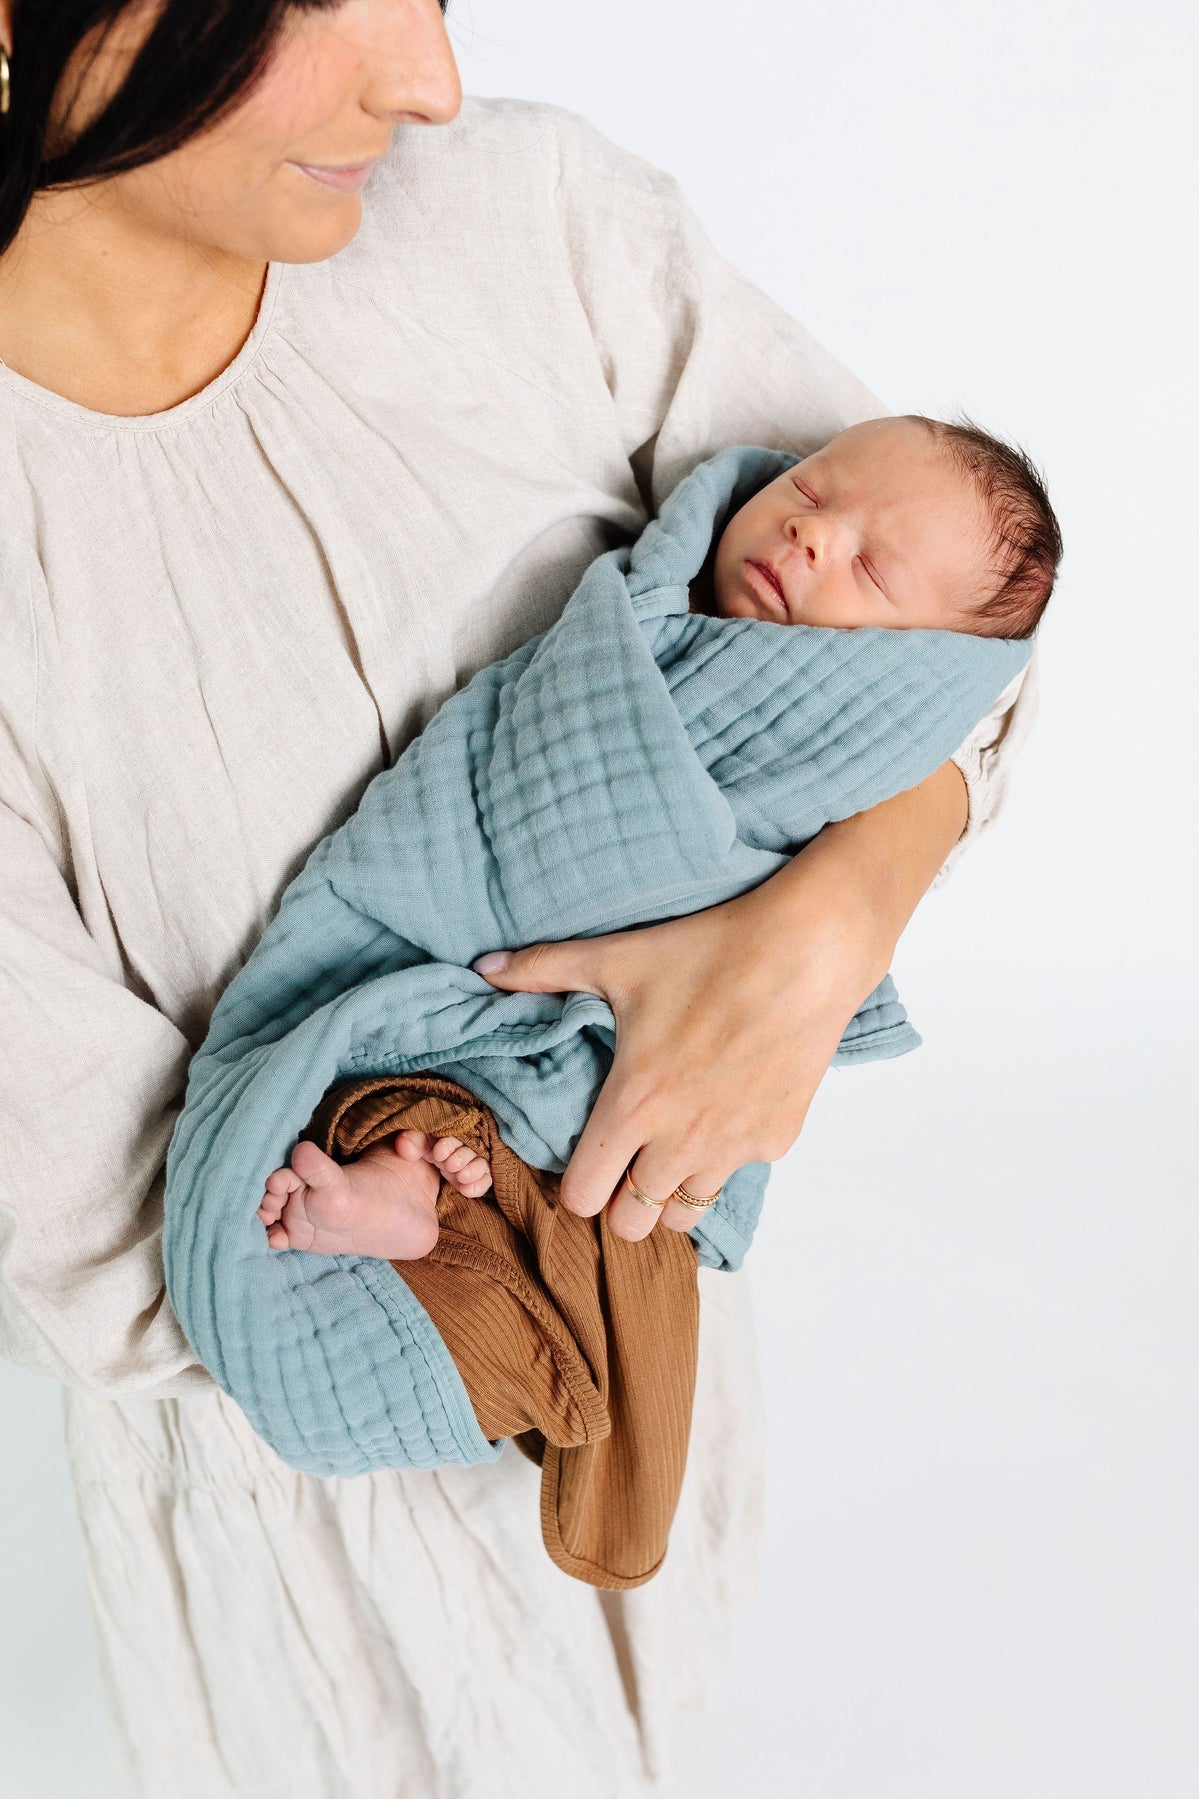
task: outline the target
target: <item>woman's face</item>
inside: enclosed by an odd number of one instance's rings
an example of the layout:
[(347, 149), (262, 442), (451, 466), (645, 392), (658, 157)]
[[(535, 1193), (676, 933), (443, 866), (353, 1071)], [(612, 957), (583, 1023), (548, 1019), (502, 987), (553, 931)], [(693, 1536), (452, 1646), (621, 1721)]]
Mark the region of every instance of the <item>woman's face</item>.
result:
[[(444, 123), (456, 117), (462, 99), (458, 73), (437, 0), (340, 0), (339, 4), (290, 12), (263, 78), (218, 124), (157, 161), (84, 190), (90, 205), (117, 208), (124, 224), (157, 237), (206, 246), (253, 260), (316, 261), (334, 254), (353, 237), (361, 221), (360, 190), (376, 160), (386, 153), (396, 123)], [(159, 10), (160, 0), (133, 0), (84, 77), (75, 100), (65, 104), (91, 47), (86, 39), (65, 75), (52, 120), (50, 150), (70, 141), (118, 86)]]

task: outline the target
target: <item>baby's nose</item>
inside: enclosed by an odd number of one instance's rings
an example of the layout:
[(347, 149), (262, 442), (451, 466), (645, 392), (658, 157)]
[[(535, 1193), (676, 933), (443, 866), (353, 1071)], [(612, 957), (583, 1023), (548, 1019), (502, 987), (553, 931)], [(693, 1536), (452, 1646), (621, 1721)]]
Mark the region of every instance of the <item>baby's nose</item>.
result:
[(830, 534), (820, 521), (809, 517), (798, 516), (788, 522), (787, 533), (810, 568), (819, 568), (827, 561), (830, 553)]

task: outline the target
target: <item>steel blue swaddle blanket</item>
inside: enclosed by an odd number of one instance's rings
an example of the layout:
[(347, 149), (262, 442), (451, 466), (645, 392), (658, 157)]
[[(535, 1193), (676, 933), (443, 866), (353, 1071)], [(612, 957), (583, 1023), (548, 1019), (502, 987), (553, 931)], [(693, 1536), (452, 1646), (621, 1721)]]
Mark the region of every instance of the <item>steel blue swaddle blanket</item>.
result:
[[(168, 1150), (163, 1250), (169, 1298), (197, 1355), (286, 1464), (319, 1475), (493, 1460), (502, 1448), (482, 1435), (459, 1374), (430, 1318), (387, 1260), (270, 1249), (256, 1212), (268, 1172), (284, 1164), (327, 1089), (369, 1075), (434, 1070), (468, 1088), (493, 1112), (503, 1139), (531, 1165), (563, 1170), (613, 1058), (614, 1016), (605, 1002), (588, 994), (502, 994), (468, 966), (484, 950), (620, 930), (714, 905), (760, 884), (821, 829), (917, 783), (951, 754), (1030, 655), (1031, 644), (939, 631), (837, 630), (690, 614), (688, 589), (726, 517), (798, 458), (757, 448), (733, 448), (700, 465), (672, 493), (635, 543), (593, 561), (555, 624), (456, 692), (394, 763), (371, 781), (355, 814), (317, 845), (250, 957), (220, 999), (189, 1072), (186, 1099)], [(769, 1165), (741, 1167), (692, 1230), (704, 1265), (739, 1267), (761, 1208)], [(836, 1061), (894, 1056), (919, 1043), (888, 976), (850, 1022)]]

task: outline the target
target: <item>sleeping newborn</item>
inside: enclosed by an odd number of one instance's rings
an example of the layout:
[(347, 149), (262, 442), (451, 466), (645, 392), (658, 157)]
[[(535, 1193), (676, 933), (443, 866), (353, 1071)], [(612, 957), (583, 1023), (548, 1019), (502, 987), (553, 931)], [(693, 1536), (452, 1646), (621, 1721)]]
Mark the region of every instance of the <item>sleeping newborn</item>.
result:
[(972, 426), (950, 425), (916, 416), (871, 420), (848, 429), (760, 490), (729, 520), (691, 591), (693, 612), (832, 628), (942, 629), (1016, 639), (1031, 636), (1048, 600), (1061, 552), (1060, 534), (1041, 480), (1024, 455)]
[[(691, 611), (789, 626), (950, 630), (1013, 639), (1031, 636), (1049, 598), (1061, 553), (1061, 535), (1042, 482), (1027, 456), (976, 428), (912, 415), (868, 421), (850, 428), (762, 488), (727, 521), (690, 591)], [(337, 1163), (309, 1139), (298, 1142), (289, 1165), (271, 1173), (259, 1211), (270, 1246), (409, 1261), (427, 1256), (438, 1236), (436, 1206), (442, 1178), (466, 1197), (481, 1197), (492, 1184), (489, 1164), (457, 1139), (405, 1130), (346, 1164)]]

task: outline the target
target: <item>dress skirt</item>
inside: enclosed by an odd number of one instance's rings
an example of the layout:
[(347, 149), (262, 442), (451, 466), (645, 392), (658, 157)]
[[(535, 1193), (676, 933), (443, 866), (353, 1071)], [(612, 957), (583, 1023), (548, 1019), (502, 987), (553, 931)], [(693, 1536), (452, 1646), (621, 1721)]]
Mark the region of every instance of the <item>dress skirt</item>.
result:
[(746, 1274), (702, 1269), (697, 1391), (686, 1474), (664, 1566), (645, 1587), (603, 1593), (558, 1571), (540, 1540), (538, 1469), (510, 1443), (495, 1464), (324, 1478), (291, 1471), (252, 1431), (237, 1405), (217, 1388), (189, 1398), (112, 1400), (64, 1388), (67, 1438), (102, 1673), (112, 1719), (119, 1799), (553, 1799), (630, 1799), (653, 1793), (666, 1772), (671, 1710), (703, 1706), (717, 1694), (735, 1609), (753, 1587), (761, 1534), (764, 1463), (763, 1410)]

